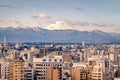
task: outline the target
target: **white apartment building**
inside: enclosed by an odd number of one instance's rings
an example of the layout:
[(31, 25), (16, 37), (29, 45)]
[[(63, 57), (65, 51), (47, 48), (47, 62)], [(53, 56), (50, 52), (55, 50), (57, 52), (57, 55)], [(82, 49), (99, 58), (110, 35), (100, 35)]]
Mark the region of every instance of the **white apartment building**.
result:
[[(63, 60), (62, 57), (56, 57), (54, 58), (33, 58), (33, 66), (35, 70), (35, 75), (36, 79), (34, 80), (44, 80), (46, 79), (45, 75), (46, 77), (46, 72), (49, 66), (52, 66), (57, 67), (62, 71), (63, 64)], [(62, 72), (61, 73), (62, 75)]]
[(97, 65), (94, 66), (92, 73), (92, 80), (105, 80), (104, 77), (105, 79), (104, 73), (105, 75), (105, 67), (104, 62), (99, 60), (98, 62), (97, 60)]
[(4, 61), (5, 60), (0, 60), (0, 77), (5, 80), (8, 80), (9, 74), (9, 63)]
[(34, 80), (34, 69), (30, 67), (26, 67), (24, 70), (24, 80)]

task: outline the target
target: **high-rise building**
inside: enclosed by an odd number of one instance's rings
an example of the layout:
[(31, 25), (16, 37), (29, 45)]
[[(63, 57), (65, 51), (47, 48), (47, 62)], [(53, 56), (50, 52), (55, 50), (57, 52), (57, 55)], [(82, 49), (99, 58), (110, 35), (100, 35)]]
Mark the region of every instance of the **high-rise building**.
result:
[(53, 58), (56, 56), (58, 56), (58, 51), (53, 51), (50, 53), (50, 57)]
[(46, 74), (46, 80), (60, 80), (60, 77), (61, 71), (58, 67), (54, 67), (51, 66), (47, 69)]
[[(63, 65), (63, 61), (62, 57), (58, 58), (59, 57), (55, 58), (33, 58), (33, 64), (35, 71), (35, 77), (36, 79), (34, 80), (46, 80), (46, 72), (50, 66), (57, 67), (61, 70), (60, 71), (63, 71), (62, 70), (62, 66), (63, 68), (62, 63)], [(60, 76), (60, 78), (60, 79), (63, 77)], [(63, 73), (61, 72), (61, 73), (60, 75), (61, 75)]]
[(85, 43), (86, 42), (82, 41), (82, 47), (85, 47)]
[[(115, 79), (113, 80), (120, 80), (120, 54), (118, 57), (118, 61), (117, 70), (116, 69), (114, 73), (114, 77)], [(115, 68), (115, 67), (114, 66), (114, 68)]]
[(40, 48), (39, 57), (40, 58), (44, 57), (45, 55), (46, 57), (45, 48)]
[(94, 65), (90, 65), (92, 66), (88, 66), (87, 69), (87, 80), (92, 80), (92, 72)]
[[(119, 60), (118, 58), (118, 70), (120, 74), (120, 56), (118, 56)], [(120, 76), (119, 75), (119, 77), (120, 77)]]
[(71, 62), (72, 58), (71, 54), (63, 54), (62, 57), (65, 63), (66, 62)]
[(87, 78), (86, 74), (87, 76), (87, 74), (86, 70), (83, 68), (74, 68), (71, 70), (72, 80), (86, 80)]
[(115, 50), (114, 46), (110, 46), (109, 48), (108, 46), (108, 52), (115, 52)]
[(24, 67), (24, 80), (34, 80), (34, 69), (30, 67), (26, 67), (25, 69)]
[(94, 66), (92, 72), (92, 80), (105, 80), (105, 67), (103, 63), (98, 61), (97, 60), (97, 65)]
[(6, 45), (6, 37), (4, 37), (4, 48)]
[(45, 56), (46, 56), (45, 49), (46, 48), (39, 48), (41, 49), (36, 49), (33, 51), (35, 59), (36, 58), (41, 58)]
[(9, 74), (9, 62), (2, 60), (0, 60), (0, 78), (7, 80), (8, 80)]
[(67, 69), (63, 68), (62, 75), (62, 80), (72, 80), (71, 77), (71, 68)]
[(24, 61), (19, 59), (15, 59), (15, 60), (10, 62), (9, 65), (9, 80), (24, 80)]
[(83, 61), (87, 62), (90, 52), (88, 52), (90, 51), (86, 48), (81, 49), (83, 50)]
[(72, 69), (72, 80), (80, 80), (80, 69), (79, 69), (75, 68), (77, 69)]

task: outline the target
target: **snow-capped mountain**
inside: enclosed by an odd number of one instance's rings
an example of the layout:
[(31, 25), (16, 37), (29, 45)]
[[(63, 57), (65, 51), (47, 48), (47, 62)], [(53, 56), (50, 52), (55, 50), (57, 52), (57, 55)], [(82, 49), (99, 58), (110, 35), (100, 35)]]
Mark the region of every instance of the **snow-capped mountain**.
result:
[(72, 29), (72, 27), (68, 26), (65, 22), (61, 21), (56, 21), (56, 23), (55, 24), (51, 24), (46, 27), (45, 28), (45, 29), (52, 30), (65, 30)]
[(0, 42), (3, 42), (3, 37), (5, 36), (7, 40), (7, 42), (55, 42), (70, 43), (79, 43), (83, 41), (87, 42), (96, 43), (120, 43), (120, 35), (118, 34), (116, 34), (112, 35), (114, 34), (104, 32), (97, 30), (89, 32), (87, 31), (79, 31), (70, 29), (64, 30), (50, 30), (39, 28), (14, 28), (8, 27), (10, 28), (0, 28)]

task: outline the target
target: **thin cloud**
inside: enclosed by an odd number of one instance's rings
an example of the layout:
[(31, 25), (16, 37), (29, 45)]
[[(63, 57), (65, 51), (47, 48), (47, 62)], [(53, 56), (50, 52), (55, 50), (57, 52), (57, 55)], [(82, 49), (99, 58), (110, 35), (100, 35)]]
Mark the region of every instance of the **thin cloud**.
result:
[(20, 22), (18, 21), (13, 18), (9, 20), (11, 21), (9, 22), (18, 23)]
[(0, 20), (0, 23), (2, 23), (6, 21)]
[(18, 1), (14, 0), (12, 1), (15, 3)]
[(116, 9), (112, 12), (118, 13), (119, 11), (120, 10)]
[(11, 8), (16, 8), (16, 7), (9, 5), (4, 4), (0, 4), (0, 7)]
[(110, 24), (100, 23), (93, 23), (80, 21), (76, 21), (70, 22), (72, 21), (67, 21), (68, 24), (72, 26), (81, 26), (86, 27), (84, 26), (89, 26), (102, 27), (115, 27), (118, 26), (114, 24)]
[(116, 25), (115, 24), (111, 24), (99, 23), (91, 23), (91, 26), (102, 27), (115, 27)]
[(31, 17), (36, 18), (51, 18), (49, 16), (44, 13), (38, 13), (40, 14), (35, 14)]
[(68, 24), (72, 26), (90, 26), (90, 23), (81, 21), (67, 21), (67, 25)]
[(114, 30), (120, 33), (120, 27), (116, 29)]
[(91, 23), (91, 26), (101, 27), (105, 27), (109, 25), (106, 24), (102, 24), (96, 23)]
[(120, 35), (120, 29), (114, 29), (116, 30), (112, 31), (112, 33), (118, 33), (116, 34)]
[(21, 27), (23, 26), (19, 21), (14, 18), (11, 18), (13, 19), (9, 19), (11, 20), (9, 21), (11, 25), (11, 26), (16, 27), (22, 26)]
[(73, 8), (79, 10), (83, 10), (83, 8), (81, 8), (81, 7), (77, 5), (73, 5)]

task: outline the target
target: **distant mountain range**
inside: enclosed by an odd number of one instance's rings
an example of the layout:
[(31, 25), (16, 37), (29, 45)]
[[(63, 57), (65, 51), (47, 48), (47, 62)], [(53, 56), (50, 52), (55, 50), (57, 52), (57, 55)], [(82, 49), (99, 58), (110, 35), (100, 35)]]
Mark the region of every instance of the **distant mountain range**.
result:
[(53, 42), (68, 43), (79, 43), (83, 41), (87, 42), (88, 43), (120, 43), (120, 34), (114, 33), (108, 33), (97, 30), (91, 31), (92, 32), (85, 31), (69, 30), (71, 29), (67, 30), (50, 30), (39, 28), (14, 28), (8, 27), (10, 28), (0, 28), (0, 42), (3, 42), (4, 35), (6, 38), (7, 42)]

